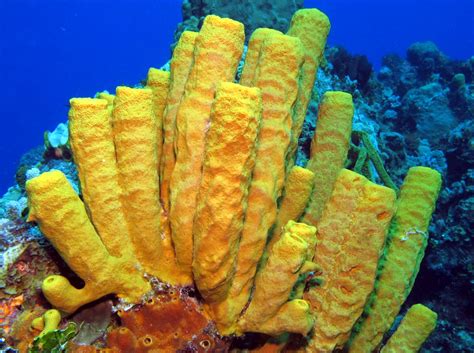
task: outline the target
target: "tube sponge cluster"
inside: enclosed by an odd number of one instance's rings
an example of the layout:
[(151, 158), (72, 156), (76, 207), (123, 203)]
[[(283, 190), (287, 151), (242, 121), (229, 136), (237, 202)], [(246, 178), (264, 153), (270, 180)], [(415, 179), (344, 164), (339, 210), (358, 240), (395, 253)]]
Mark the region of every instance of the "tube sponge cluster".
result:
[[(146, 278), (151, 276), (173, 285), (194, 285), (199, 290), (206, 311), (223, 335), (258, 332), (273, 336), (291, 332), (306, 336), (306, 352), (327, 352), (347, 346), (351, 351), (370, 352), (379, 345), (412, 287), (426, 245), (428, 225), (440, 187), (439, 173), (424, 167), (411, 168), (398, 199), (392, 189), (375, 184), (356, 172), (344, 169), (352, 126), (353, 106), (351, 95), (343, 92), (326, 92), (320, 104), (317, 127), (307, 168), (294, 165), (296, 146), (329, 30), (329, 19), (315, 8), (297, 11), (287, 34), (271, 29), (257, 29), (251, 37), (240, 83), (233, 82), (245, 41), (242, 23), (208, 15), (199, 33), (184, 32), (174, 51), (169, 72), (150, 68), (145, 88), (118, 87), (115, 95), (100, 94), (93, 98), (72, 98), (69, 117), (71, 144), (81, 183), (82, 201), (59, 171), (47, 172), (27, 182), (31, 221), (36, 221), (47, 238), (86, 285), (81, 289), (74, 288), (62, 275), (45, 278), (42, 291), (53, 306), (67, 313), (106, 295), (114, 294), (131, 303), (140, 303), (151, 287)], [(436, 319), (414, 306), (391, 341), (400, 343), (413, 325), (419, 324), (419, 334), (402, 344), (415, 347), (427, 336)], [(318, 286), (310, 285), (315, 275), (323, 281)]]

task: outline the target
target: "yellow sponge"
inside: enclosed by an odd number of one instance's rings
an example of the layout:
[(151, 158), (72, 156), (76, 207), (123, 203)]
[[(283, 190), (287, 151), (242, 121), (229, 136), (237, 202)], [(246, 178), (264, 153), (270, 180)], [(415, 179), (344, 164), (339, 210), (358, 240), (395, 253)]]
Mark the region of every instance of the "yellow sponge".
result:
[(335, 181), (346, 160), (348, 151), (352, 127), (353, 109), (352, 97), (349, 93), (334, 91), (336, 92), (326, 92), (323, 97), (319, 107), (316, 131), (312, 142), (310, 159), (308, 162), (307, 168), (314, 172), (315, 176), (313, 192), (303, 218), (303, 222), (316, 226), (326, 203), (332, 192)]
[[(263, 253), (269, 230), (276, 220), (277, 202), (281, 192), (285, 178), (285, 157), (290, 140), (291, 126), (292, 121), (291, 114), (297, 91), (299, 73), (303, 58), (302, 48), (298, 39), (280, 34), (271, 32), (263, 43), (256, 72), (252, 84), (262, 90), (263, 115), (257, 148), (256, 163), (249, 192), (249, 200), (237, 260), (236, 274), (226, 301), (233, 301), (236, 312), (228, 317), (233, 317), (241, 311), (249, 299), (251, 289), (258, 263)], [(280, 69), (285, 66), (285, 70)]]
[(278, 336), (287, 333), (294, 333), (306, 336), (314, 325), (314, 319), (311, 313), (311, 309), (308, 303), (304, 300), (298, 299), (294, 299), (283, 304), (275, 316), (271, 317), (269, 320), (262, 323), (252, 331), (263, 333), (272, 336)]
[(250, 39), (244, 65), (240, 79), (240, 84), (248, 86), (253, 86), (256, 75), (262, 48), (265, 40), (271, 36), (278, 35), (283, 35), (280, 31), (268, 28), (257, 28), (253, 33)]
[(225, 298), (230, 285), (235, 268), (235, 261), (239, 245), (239, 240), (244, 222), (244, 213), (247, 206), (248, 188), (255, 162), (255, 145), (261, 118), (261, 97), (259, 88), (250, 88), (231, 83), (221, 83), (218, 87), (212, 109), (210, 127), (207, 135), (201, 184), (200, 184), (193, 230), (194, 238), (194, 251), (193, 272), (196, 285), (208, 305)]
[[(267, 262), (258, 272), (255, 281), (255, 289), (249, 306), (238, 323), (240, 332), (261, 332), (275, 335), (280, 333), (281, 319), (272, 320), (273, 323), (280, 322), (277, 326), (269, 325), (268, 321), (279, 315), (279, 310), (287, 303), (291, 292), (298, 278), (299, 271), (307, 259), (308, 251), (310, 244), (298, 235), (299, 234), (297, 224), (292, 223), (281, 237), (273, 246), (270, 250)], [(303, 323), (312, 322), (308, 304), (292, 306), (292, 307), (297, 310), (292, 313), (296, 316), (307, 316), (309, 320), (303, 320)], [(300, 326), (296, 329), (290, 324), (295, 322), (292, 320), (285, 322), (285, 331), (306, 334), (310, 329), (312, 325), (305, 327), (304, 332), (299, 332)], [(307, 228), (311, 228), (308, 234), (314, 236), (316, 228), (301, 224), (304, 233)], [(297, 300), (297, 304), (303, 301)], [(301, 310), (301, 314), (296, 313)]]
[(350, 352), (370, 352), (378, 346), (382, 339), (384, 334), (391, 326), (403, 303), (410, 292), (421, 263), (428, 240), (428, 227), (441, 185), (441, 176), (437, 171), (424, 167), (412, 167), (408, 172), (400, 191), (397, 210), (390, 227), (388, 243), (385, 249), (384, 259), (382, 263), (375, 293), (366, 310), (366, 317), (356, 328), (354, 337), (350, 338)]
[(163, 117), (163, 139), (162, 154), (160, 166), (160, 187), (161, 201), (165, 212), (169, 212), (169, 184), (175, 161), (175, 148), (174, 144), (176, 123), (176, 117), (179, 105), (184, 94), (185, 85), (192, 66), (195, 41), (198, 33), (194, 32), (184, 31), (181, 36), (174, 50), (170, 65), (170, 77), (169, 92), (166, 106)]
[(163, 117), (165, 106), (166, 106), (170, 80), (170, 72), (153, 68), (149, 68), (146, 87), (151, 89), (153, 94), (153, 112), (155, 117), (156, 127), (156, 143), (157, 165), (158, 173), (160, 172), (160, 168), (159, 164), (161, 160), (163, 144)]
[[(72, 98), (70, 102), (69, 120), (70, 140), (75, 162), (77, 166), (83, 198), (95, 227), (110, 254), (115, 256), (126, 255), (130, 257), (134, 257), (132, 249), (122, 245), (129, 242), (129, 234), (121, 199), (121, 188), (119, 184), (118, 170), (115, 157), (111, 119), (107, 100), (87, 98)], [(115, 219), (111, 222), (111, 214)]]
[(42, 316), (37, 318), (32, 321), (31, 326), (33, 329), (42, 330), (38, 336), (38, 338), (54, 330), (58, 329), (61, 319), (61, 315), (59, 311), (55, 309), (51, 309), (44, 312)]
[(157, 276), (162, 280), (174, 284), (186, 281), (179, 272), (175, 260), (171, 240), (166, 238), (160, 227), (161, 206), (159, 200), (159, 194), (157, 150), (157, 126), (156, 117), (153, 110), (153, 90), (124, 87), (117, 87), (112, 115), (113, 119), (113, 131), (119, 174), (119, 180), (123, 193), (122, 199), (132, 244), (137, 258), (147, 273)]
[(295, 105), (291, 135), (291, 141), (287, 156), (288, 168), (289, 170), (293, 165), (298, 144), (298, 140), (301, 133), (316, 76), (317, 71), (322, 58), (327, 38), (330, 28), (330, 22), (326, 15), (317, 9), (301, 9), (296, 12), (292, 18), (290, 27), (287, 34), (299, 38), (304, 48), (304, 63), (302, 67), (298, 97)]
[(102, 92), (98, 92), (95, 96), (95, 98), (103, 99), (107, 101), (108, 105), (108, 109), (109, 107), (110, 111), (113, 105), (113, 102), (115, 98), (115, 95), (108, 93), (110, 92), (104, 91)]
[(373, 183), (357, 173), (343, 169), (337, 178), (332, 195), (328, 201), (318, 225), (318, 244), (313, 261), (321, 268), (323, 282), (320, 286), (312, 287), (305, 297), (310, 301), (316, 316), (314, 333), (310, 345), (312, 352), (329, 352), (337, 348), (341, 348), (349, 338), (352, 327), (362, 313), (366, 302), (374, 287), (377, 265), (382, 252), (389, 224), (395, 209), (395, 192), (391, 189)]
[(150, 288), (148, 284), (137, 269), (135, 262), (126, 257), (117, 258), (110, 255), (90, 222), (83, 203), (76, 194), (64, 175), (58, 171), (50, 171), (30, 180), (26, 184), (29, 203), (29, 221), (36, 221), (45, 235), (73, 271), (85, 282), (85, 286), (81, 289), (74, 288), (65, 277), (56, 275), (50, 276), (45, 279), (42, 286), (43, 292), (48, 301), (55, 307), (69, 313), (73, 312), (83, 305), (108, 294), (114, 293), (132, 302), (138, 302), (141, 298)]
[(272, 237), (270, 243), (271, 244), (278, 240), (279, 236), (283, 230), (283, 226), (292, 220), (298, 220), (302, 214), (309, 200), (312, 191), (314, 179), (314, 173), (308, 169), (297, 166), (294, 166), (290, 171), (285, 182), (284, 193), (281, 199), (274, 228)]
[(382, 348), (381, 353), (415, 353), (419, 351), (422, 345), (436, 327), (437, 318), (437, 314), (422, 304), (414, 304), (408, 311), (394, 334), (390, 338), (384, 347)]
[(209, 125), (211, 106), (218, 82), (232, 82), (243, 50), (244, 36), (244, 29), (242, 24), (232, 20), (210, 15), (205, 18), (203, 25), (195, 43), (194, 56), (194, 62), (187, 81), (183, 98), (177, 114), (176, 123), (175, 145), (176, 149), (176, 161), (170, 181), (171, 197), (170, 219), (174, 246), (176, 251), (178, 264), (184, 272), (191, 274), (193, 251), (193, 236), (192, 232), (197, 193), (201, 179), (206, 132)]

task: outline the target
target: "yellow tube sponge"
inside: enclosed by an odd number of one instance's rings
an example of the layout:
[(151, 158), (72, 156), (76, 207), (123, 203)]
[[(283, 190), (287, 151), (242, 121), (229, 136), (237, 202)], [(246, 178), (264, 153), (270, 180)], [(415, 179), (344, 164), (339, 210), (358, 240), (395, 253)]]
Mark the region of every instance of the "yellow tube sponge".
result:
[(112, 115), (113, 119), (113, 131), (119, 174), (119, 181), (123, 191), (123, 204), (127, 221), (129, 225), (130, 238), (137, 258), (147, 273), (157, 276), (162, 280), (174, 284), (180, 283), (184, 280), (178, 270), (175, 260), (171, 240), (165, 237), (165, 233), (161, 231), (160, 224), (161, 209), (159, 199), (159, 193), (156, 130), (156, 119), (153, 109), (153, 95), (151, 89), (138, 89), (121, 86), (117, 88)]
[(212, 108), (210, 126), (207, 136), (202, 177), (198, 198), (193, 230), (194, 238), (194, 251), (193, 272), (196, 285), (208, 305), (225, 298), (232, 279), (239, 243), (240, 234), (243, 228), (244, 214), (247, 204), (248, 189), (255, 162), (255, 146), (261, 118), (261, 97), (259, 88), (250, 88), (231, 83), (221, 83), (218, 87)]
[(240, 84), (247, 86), (253, 86), (257, 68), (259, 64), (260, 54), (261, 56), (261, 50), (264, 42), (269, 36), (276, 35), (283, 35), (280, 31), (268, 28), (258, 28), (253, 32), (251, 37), (249, 41), (247, 53), (245, 59), (244, 65), (240, 79)]
[(108, 104), (108, 108), (112, 109), (114, 98), (115, 100), (115, 95), (108, 93), (110, 92), (104, 91), (102, 92), (100, 92), (95, 95), (95, 98), (97, 98), (106, 100)]
[(227, 301), (231, 301), (235, 304), (236, 314), (240, 312), (248, 301), (258, 263), (263, 253), (269, 230), (276, 220), (277, 208), (277, 201), (281, 193), (285, 177), (285, 158), (290, 138), (292, 118), (291, 114), (297, 91), (299, 73), (303, 58), (302, 48), (298, 39), (280, 34), (270, 34), (263, 44), (253, 84), (262, 90), (262, 102), (263, 106), (262, 121), (257, 148), (256, 161), (249, 192), (248, 203), (237, 260), (236, 272)]
[[(308, 243), (308, 249), (306, 255), (304, 264), (301, 267), (298, 272), (298, 280), (292, 291), (291, 298), (294, 299), (299, 299), (303, 298), (303, 294), (307, 283), (306, 282), (309, 272), (321, 272), (321, 269), (319, 265), (313, 262), (317, 242), (316, 231), (316, 227), (310, 226), (304, 223), (301, 223), (290, 220), (283, 229), (286, 232), (290, 232), (296, 234)], [(281, 235), (272, 240), (267, 246), (267, 250), (260, 263), (265, 263), (268, 252), (271, 251), (273, 245)]]
[[(134, 256), (131, 249), (122, 245), (129, 242), (129, 235), (121, 200), (121, 188), (119, 184), (118, 170), (115, 157), (115, 149), (113, 141), (112, 128), (108, 101), (103, 99), (81, 98), (72, 98), (70, 102), (69, 120), (70, 140), (75, 162), (77, 166), (83, 198), (95, 227), (110, 254), (114, 256), (126, 255), (130, 257)], [(114, 215), (114, 222), (110, 221), (110, 215)]]
[(351, 95), (347, 93), (335, 91), (336, 92), (326, 92), (323, 97), (319, 107), (316, 131), (312, 142), (310, 159), (306, 167), (315, 173), (314, 186), (311, 197), (303, 218), (303, 222), (312, 225), (316, 225), (323, 211), (324, 207), (332, 192), (335, 181), (346, 160), (349, 146), (352, 127), (352, 121), (354, 109)]
[(311, 313), (311, 308), (307, 301), (299, 299), (294, 299), (283, 304), (275, 316), (274, 316), (267, 321), (262, 323), (255, 331), (272, 336), (278, 336), (288, 332), (295, 333), (306, 336), (313, 327), (314, 325), (314, 319)]
[(327, 37), (330, 29), (330, 22), (326, 15), (317, 9), (301, 9), (294, 14), (287, 34), (299, 38), (304, 48), (304, 62), (302, 69), (297, 101), (296, 100), (292, 129), (290, 146), (288, 152), (287, 159), (289, 169), (293, 165), (298, 144), (298, 140), (301, 133), (316, 76), (317, 71), (323, 55)]
[(41, 337), (51, 331), (58, 329), (60, 321), (61, 321), (61, 315), (59, 311), (55, 309), (52, 309), (48, 310), (39, 318), (42, 322), (42, 329), (41, 333), (37, 336)]
[(384, 258), (380, 266), (380, 273), (377, 280), (376, 290), (366, 310), (366, 318), (355, 328), (355, 332), (350, 342), (350, 352), (372, 352), (382, 340), (384, 334), (391, 326), (403, 303), (410, 292), (421, 262), (428, 240), (428, 227), (441, 186), (441, 176), (437, 171), (424, 167), (411, 167), (401, 188), (396, 212), (390, 226), (388, 241), (384, 253)]
[(41, 331), (43, 330), (45, 325), (44, 326), (44, 321), (43, 316), (39, 316), (41, 317), (38, 317), (33, 320), (32, 321), (30, 327), (31, 330)]
[(185, 93), (177, 114), (175, 139), (176, 153), (176, 161), (170, 182), (171, 194), (170, 221), (174, 246), (176, 251), (178, 264), (184, 272), (191, 273), (193, 254), (193, 239), (192, 228), (197, 195), (201, 178), (206, 132), (208, 130), (211, 108), (218, 82), (232, 82), (243, 50), (244, 36), (244, 29), (241, 23), (229, 19), (225, 19), (211, 15), (206, 17), (200, 32), (196, 40), (194, 52), (194, 63), (185, 87)]
[[(269, 249), (279, 240), (284, 230), (296, 222), (292, 222), (288, 226), (288, 222), (299, 219), (307, 204), (313, 187), (314, 173), (307, 169), (295, 165), (291, 170), (285, 182), (284, 193), (281, 199), (275, 223), (271, 232), (270, 240), (266, 246), (266, 249), (261, 259), (261, 263), (265, 263), (267, 261)], [(306, 258), (311, 261), (314, 255), (315, 241), (315, 236), (314, 241), (310, 247), (312, 254)]]
[(395, 193), (392, 189), (372, 183), (363, 176), (342, 168), (336, 181), (332, 195), (327, 204), (318, 225), (318, 245), (316, 249), (314, 260), (321, 268), (323, 282), (320, 286), (312, 287), (305, 297), (312, 305), (316, 318), (314, 334), (310, 343), (310, 352), (329, 352), (344, 345), (348, 339), (352, 328), (362, 313), (366, 302), (374, 287), (378, 261), (382, 253), (389, 224), (395, 210)]
[(153, 68), (149, 68), (146, 87), (151, 89), (153, 94), (153, 110), (156, 122), (156, 141), (157, 149), (156, 149), (158, 173), (160, 172), (160, 168), (159, 164), (161, 160), (163, 144), (163, 114), (167, 101), (170, 79), (170, 72)]
[[(262, 327), (265, 327), (265, 323), (275, 317), (284, 304), (287, 303), (294, 285), (298, 278), (298, 273), (305, 262), (307, 258), (309, 244), (297, 234), (296, 226), (290, 227), (288, 229), (270, 250), (267, 263), (258, 272), (255, 279), (255, 289), (250, 304), (238, 323), (240, 332), (244, 332), (248, 331), (269, 333), (270, 324), (265, 331), (261, 331)], [(315, 228), (301, 224), (304, 227), (312, 228), (311, 232), (314, 238)], [(309, 316), (309, 306), (305, 306), (303, 310)], [(288, 332), (295, 332), (291, 327), (287, 326), (286, 328)], [(272, 334), (277, 333), (278, 330), (273, 330)], [(308, 330), (302, 334), (307, 334)], [(300, 305), (296, 308), (302, 308)]]
[(437, 314), (422, 304), (414, 304), (407, 312), (399, 326), (395, 332), (390, 338), (384, 347), (382, 348), (381, 353), (415, 353), (419, 351), (424, 342), (435, 328), (437, 320)]
[(270, 244), (271, 244), (278, 240), (284, 226), (291, 220), (298, 220), (302, 214), (309, 200), (312, 191), (314, 179), (314, 173), (308, 169), (297, 166), (294, 166), (290, 171), (285, 182), (284, 193), (281, 200)]
[(115, 258), (110, 255), (90, 222), (83, 203), (76, 194), (64, 175), (58, 171), (50, 171), (30, 180), (26, 184), (30, 210), (29, 221), (36, 221), (41, 230), (73, 271), (85, 282), (85, 286), (81, 289), (74, 288), (65, 277), (56, 275), (50, 276), (45, 279), (42, 286), (43, 292), (48, 301), (57, 308), (69, 313), (73, 312), (83, 305), (108, 294), (114, 293), (135, 303), (151, 288), (136, 268), (136, 263), (126, 258)]
[(300, 268), (303, 270), (309, 266), (306, 262), (308, 261), (312, 261), (315, 251), (317, 241), (316, 232), (316, 227), (311, 226), (304, 223), (301, 223), (291, 220), (287, 222), (284, 228), (284, 232), (288, 232), (296, 235), (306, 242), (308, 246), (307, 252), (305, 257), (306, 263)]
[(174, 167), (175, 161), (174, 139), (175, 135), (176, 119), (178, 108), (184, 94), (185, 85), (192, 66), (195, 41), (198, 33), (194, 32), (184, 31), (181, 36), (174, 50), (170, 65), (170, 82), (167, 103), (164, 113), (163, 120), (163, 139), (162, 154), (160, 166), (160, 192), (162, 205), (165, 211), (169, 213), (169, 182)]

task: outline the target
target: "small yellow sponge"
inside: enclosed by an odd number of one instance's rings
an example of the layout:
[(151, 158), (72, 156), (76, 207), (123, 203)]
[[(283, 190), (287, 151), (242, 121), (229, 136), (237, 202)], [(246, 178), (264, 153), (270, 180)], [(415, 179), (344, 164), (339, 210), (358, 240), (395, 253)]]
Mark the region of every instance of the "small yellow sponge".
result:
[(108, 104), (107, 105), (109, 109), (111, 109), (113, 105), (113, 102), (115, 98), (115, 95), (108, 93), (110, 92), (104, 91), (102, 92), (98, 92), (95, 96), (95, 98), (102, 99), (106, 100)]
[(395, 333), (391, 336), (386, 345), (382, 348), (381, 353), (414, 353), (418, 352), (424, 342), (435, 328), (437, 320), (437, 314), (422, 304), (415, 304), (410, 308), (397, 329)]
[(273, 231), (270, 243), (271, 244), (277, 241), (285, 225), (292, 220), (297, 221), (303, 213), (312, 192), (314, 177), (314, 173), (308, 169), (297, 166), (294, 166), (290, 171), (285, 182), (284, 193), (281, 199), (276, 220)]
[(258, 325), (253, 331), (264, 333), (268, 335), (276, 337), (285, 333), (295, 333), (304, 336), (308, 335), (308, 334), (314, 325), (314, 318), (311, 313), (311, 308), (307, 301), (299, 299), (294, 299), (283, 304), (275, 316), (272, 317), (268, 320)]
[(244, 65), (240, 79), (240, 84), (247, 86), (253, 86), (256, 75), (262, 48), (265, 40), (271, 36), (276, 35), (283, 35), (280, 31), (268, 28), (257, 28), (253, 33), (250, 39)]
[(42, 316), (35, 319), (31, 324), (32, 328), (36, 329), (40, 329), (41, 331), (38, 337), (40, 337), (54, 330), (58, 329), (61, 319), (61, 315), (59, 311), (55, 309), (51, 309), (44, 312)]

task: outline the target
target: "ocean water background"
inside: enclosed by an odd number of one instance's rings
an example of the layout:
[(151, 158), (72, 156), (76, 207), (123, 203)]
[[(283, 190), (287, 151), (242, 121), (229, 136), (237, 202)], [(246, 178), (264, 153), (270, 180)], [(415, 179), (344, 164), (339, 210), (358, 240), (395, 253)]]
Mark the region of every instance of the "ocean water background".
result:
[[(66, 121), (69, 97), (91, 96), (104, 89), (111, 91), (118, 85), (132, 85), (144, 78), (150, 66), (159, 67), (169, 59), (174, 30), (181, 19), (181, 0), (0, 0), (0, 132), (0, 195), (14, 182), (14, 176), (21, 154), (42, 143), (44, 130), (54, 130), (58, 123)], [(377, 69), (380, 65), (381, 57), (389, 53), (404, 55), (407, 48), (413, 42), (431, 40), (447, 55), (456, 59), (466, 59), (474, 53), (474, 0), (305, 0), (305, 7), (318, 7), (330, 17), (332, 28), (329, 39), (329, 45), (344, 45), (351, 53), (365, 54)]]

